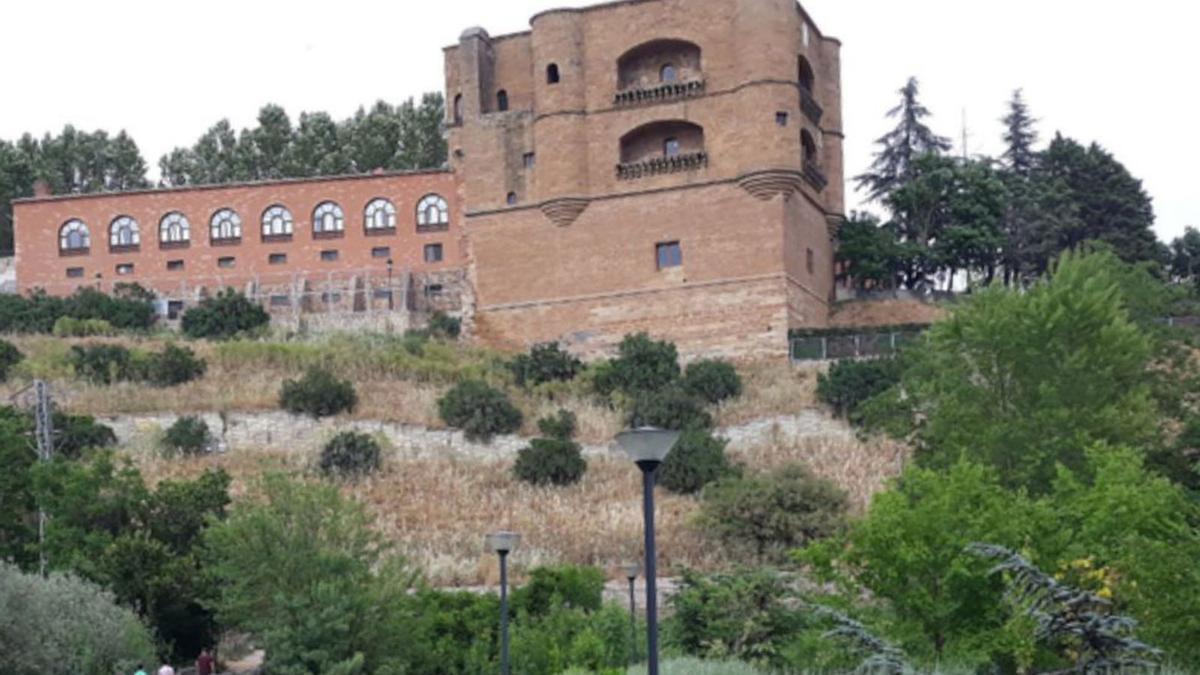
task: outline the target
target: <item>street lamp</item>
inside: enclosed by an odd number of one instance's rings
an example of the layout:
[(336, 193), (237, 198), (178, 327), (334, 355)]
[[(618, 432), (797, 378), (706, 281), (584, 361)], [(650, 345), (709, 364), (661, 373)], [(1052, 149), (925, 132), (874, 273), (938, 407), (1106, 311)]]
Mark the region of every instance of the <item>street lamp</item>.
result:
[(521, 536), (516, 533), (505, 531), (499, 531), (486, 536), (486, 544), (488, 548), (499, 556), (500, 570), (500, 620), (501, 642), (501, 674), (506, 675), (510, 674), (509, 653), (507, 579), (507, 555), (519, 545)]
[(634, 461), (643, 473), (643, 499), (645, 539), (645, 559), (648, 675), (658, 675), (657, 606), (656, 583), (656, 560), (654, 526), (654, 488), (656, 472), (680, 436), (680, 432), (648, 427), (644, 427), (620, 433), (616, 437), (616, 442)]
[(394, 311), (394, 293), (392, 280), (393, 276), (393, 268), (394, 264), (393, 259), (388, 258), (386, 262), (388, 277), (388, 299), (389, 311)]
[(637, 633), (636, 610), (635, 582), (641, 568), (639, 563), (634, 562), (622, 564), (620, 568), (625, 575), (629, 583), (630, 616), (631, 620), (631, 664), (636, 663), (637, 657)]

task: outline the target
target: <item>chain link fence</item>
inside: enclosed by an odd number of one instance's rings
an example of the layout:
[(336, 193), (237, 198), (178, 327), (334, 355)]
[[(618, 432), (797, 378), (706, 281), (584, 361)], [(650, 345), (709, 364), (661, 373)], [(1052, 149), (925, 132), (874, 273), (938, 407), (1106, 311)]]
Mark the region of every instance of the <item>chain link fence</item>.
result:
[(918, 338), (921, 334), (921, 330), (906, 330), (877, 333), (795, 336), (790, 338), (790, 357), (793, 362), (800, 362), (834, 360), (888, 356), (893, 354), (904, 345)]

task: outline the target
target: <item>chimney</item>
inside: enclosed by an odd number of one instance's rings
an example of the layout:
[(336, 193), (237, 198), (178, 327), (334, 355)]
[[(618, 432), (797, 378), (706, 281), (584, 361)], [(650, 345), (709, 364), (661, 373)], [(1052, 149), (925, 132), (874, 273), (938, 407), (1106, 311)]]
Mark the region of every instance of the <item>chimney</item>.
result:
[(52, 196), (53, 194), (52, 188), (49, 182), (43, 179), (36, 179), (33, 185), (33, 196), (37, 198), (44, 198)]

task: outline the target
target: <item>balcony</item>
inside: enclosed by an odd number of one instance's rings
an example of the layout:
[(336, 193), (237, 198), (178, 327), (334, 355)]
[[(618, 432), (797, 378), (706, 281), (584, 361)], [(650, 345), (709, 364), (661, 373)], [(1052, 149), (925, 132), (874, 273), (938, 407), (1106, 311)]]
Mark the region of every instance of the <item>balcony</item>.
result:
[(622, 180), (633, 180), (651, 176), (700, 170), (708, 165), (708, 156), (706, 152), (696, 152), (669, 157), (654, 157), (636, 162), (617, 164), (617, 179)]
[(614, 97), (614, 106), (629, 106), (667, 102), (700, 96), (704, 94), (705, 86), (704, 80), (693, 80), (695, 81), (665, 83), (649, 87), (629, 89), (618, 92)]
[(803, 87), (800, 88), (801, 102), (801, 109), (805, 116), (815, 125), (820, 125), (823, 114), (823, 109), (817, 102), (811, 91)]
[(828, 184), (828, 180), (825, 174), (813, 163), (805, 162), (802, 173), (804, 178), (817, 192), (823, 191)]

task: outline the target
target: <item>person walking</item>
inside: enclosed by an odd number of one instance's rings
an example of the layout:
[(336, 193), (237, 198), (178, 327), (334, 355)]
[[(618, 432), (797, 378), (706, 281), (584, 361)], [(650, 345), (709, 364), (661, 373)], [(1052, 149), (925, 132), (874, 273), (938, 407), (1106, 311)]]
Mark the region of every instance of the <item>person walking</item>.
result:
[(134, 674), (135, 675), (147, 675), (143, 664), (139, 664)]
[(170, 664), (164, 663), (157, 672), (157, 675), (175, 675), (175, 670)]
[(196, 669), (197, 675), (214, 675), (214, 659), (208, 648), (204, 648), (197, 659), (196, 664)]

